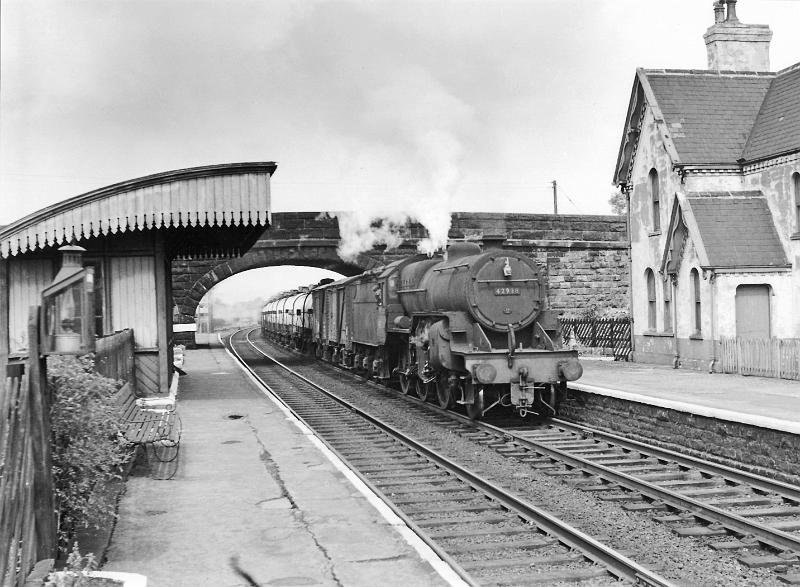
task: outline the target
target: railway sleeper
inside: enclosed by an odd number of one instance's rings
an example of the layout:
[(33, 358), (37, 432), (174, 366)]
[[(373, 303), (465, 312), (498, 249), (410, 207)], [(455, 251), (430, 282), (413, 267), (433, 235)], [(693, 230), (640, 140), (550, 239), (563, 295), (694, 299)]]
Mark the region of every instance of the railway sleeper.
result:
[(627, 511), (637, 512), (652, 511), (659, 511), (667, 509), (666, 505), (660, 502), (655, 501), (651, 502), (643, 501), (639, 503), (627, 503), (622, 505), (622, 508)]
[(781, 566), (792, 565), (800, 563), (800, 561), (795, 553), (788, 553), (785, 555), (759, 555), (745, 554), (737, 557), (740, 563), (750, 568), (771, 568)]
[(800, 530), (800, 520), (789, 520), (787, 521), (768, 522), (768, 525), (770, 528), (780, 530), (786, 532), (794, 532)]
[(569, 450), (568, 452), (573, 455), (598, 456), (604, 455), (621, 457), (622, 455), (619, 450), (613, 447), (602, 448), (596, 447), (598, 448), (592, 448)]
[(626, 493), (608, 494), (603, 494), (598, 496), (600, 500), (610, 502), (634, 502), (643, 501), (644, 498), (639, 494), (635, 492), (624, 492)]
[(719, 480), (707, 479), (674, 479), (672, 480), (666, 479), (655, 482), (660, 487), (675, 489), (688, 488), (725, 488), (730, 489), (730, 486), (726, 486), (720, 485), (721, 481)]
[(766, 497), (762, 497), (740, 496), (742, 497), (725, 498), (710, 500), (706, 502), (709, 505), (717, 507), (742, 507), (766, 505), (774, 505), (776, 502), (772, 499)]
[(583, 556), (577, 553), (567, 553), (567, 554), (551, 556), (518, 558), (502, 558), (486, 560), (478, 560), (467, 562), (459, 562), (460, 567), (468, 571), (476, 571), (480, 572), (503, 568), (522, 567), (549, 566), (559, 566), (573, 563), (582, 560)]
[[(618, 467), (619, 471), (629, 474), (633, 474), (653, 472), (665, 472), (665, 468), (663, 464), (653, 463), (654, 464), (640, 466), (628, 467)], [(676, 468), (667, 468), (666, 471), (676, 471)]]
[(501, 509), (500, 505), (495, 503), (475, 504), (466, 504), (432, 508), (428, 507), (414, 507), (404, 508), (405, 513), (411, 515), (418, 515), (436, 513), (460, 512), (496, 511)]
[(489, 515), (479, 515), (471, 518), (434, 518), (423, 520), (415, 520), (415, 524), (423, 528), (440, 528), (446, 526), (461, 525), (470, 523), (487, 525), (488, 524), (497, 524), (506, 523), (510, 520), (505, 516)]
[(424, 470), (432, 474), (442, 475), (442, 472), (434, 467), (431, 463), (424, 463), (417, 465), (411, 465), (403, 467), (373, 467), (375, 468), (366, 467), (359, 469), (360, 472), (369, 474), (376, 477), (403, 477), (410, 476)]
[(470, 544), (459, 546), (448, 547), (448, 554), (459, 554), (473, 552), (489, 551), (498, 549), (535, 550), (557, 545), (558, 541), (552, 538), (544, 538), (535, 540), (516, 540), (500, 541), (488, 543)]
[(592, 567), (585, 569), (571, 569), (555, 572), (543, 572), (523, 577), (515, 577), (504, 580), (496, 580), (492, 582), (482, 582), (482, 587), (523, 587), (529, 585), (551, 585), (561, 583), (577, 583), (610, 576), (608, 571), (600, 567)]
[(610, 483), (600, 483), (593, 485), (584, 485), (578, 487), (583, 491), (598, 492), (618, 490), (621, 489), (621, 486), (615, 483), (608, 482)]
[(462, 490), (444, 495), (412, 496), (401, 498), (396, 498), (394, 493), (388, 497), (397, 505), (424, 504), (434, 504), (442, 502), (457, 502), (473, 500), (476, 498), (475, 493), (469, 490)]
[(443, 485), (451, 482), (454, 480), (439, 474), (435, 476), (405, 476), (401, 478), (403, 480), (391, 480), (395, 478), (391, 477), (387, 481), (375, 480), (371, 480), (375, 485), (384, 489), (391, 487), (408, 487), (414, 485)]
[(463, 485), (459, 484), (460, 485), (443, 485), (424, 487), (414, 487), (406, 488), (403, 486), (398, 486), (399, 489), (389, 490), (390, 495), (410, 495), (428, 493), (432, 493), (455, 492), (463, 490)]
[(465, 529), (429, 533), (430, 537), (439, 540), (459, 539), (459, 538), (483, 536), (488, 536), (529, 534), (536, 532), (536, 528), (532, 526), (523, 528), (508, 518), (504, 518), (504, 522), (511, 522), (515, 524), (513, 527), (501, 528), (487, 528)]
[(732, 496), (743, 495), (742, 489), (734, 488), (727, 486), (725, 487), (702, 489), (678, 490), (679, 493), (685, 496), (690, 497), (702, 498), (707, 497)]
[[(421, 457), (411, 454), (400, 456), (393, 454), (372, 454), (370, 455), (348, 457), (348, 461), (355, 466), (366, 465), (373, 465), (374, 467), (391, 465), (395, 467), (409, 465), (426, 464), (427, 462)], [(358, 453), (360, 455), (364, 453)]]
[(642, 465), (653, 464), (652, 460), (645, 458), (618, 458), (614, 455), (598, 455), (591, 457), (587, 457), (592, 461), (606, 466), (615, 467)]
[(800, 516), (800, 508), (792, 507), (767, 507), (740, 511), (739, 514), (744, 517), (761, 517), (784, 516)]
[(660, 482), (686, 479), (687, 474), (683, 472), (667, 472), (665, 473), (652, 473), (641, 475), (637, 475), (637, 478), (646, 481), (660, 483)]
[(698, 537), (721, 536), (728, 535), (728, 531), (720, 525), (716, 524), (712, 524), (710, 525), (691, 526), (679, 527), (674, 527), (673, 530), (676, 534), (682, 537)]

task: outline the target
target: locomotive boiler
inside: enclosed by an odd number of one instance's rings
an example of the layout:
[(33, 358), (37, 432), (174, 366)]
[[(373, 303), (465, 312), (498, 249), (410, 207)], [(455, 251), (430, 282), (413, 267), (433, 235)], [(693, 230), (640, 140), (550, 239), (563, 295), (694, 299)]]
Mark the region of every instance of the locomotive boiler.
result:
[(435, 398), (443, 409), (463, 405), (469, 417), (478, 418), (495, 406), (511, 407), (521, 415), (553, 416), (557, 411), (559, 397), (567, 382), (578, 379), (583, 372), (575, 351), (561, 349), (560, 326), (556, 313), (548, 309), (546, 277), (532, 259), (522, 254), (497, 248), (485, 250), (475, 243), (453, 243), (443, 257), (413, 256), (363, 274), (312, 288), (309, 322), (310, 342), (318, 357), (380, 380), (396, 381), (403, 393), (413, 393), (424, 400)]

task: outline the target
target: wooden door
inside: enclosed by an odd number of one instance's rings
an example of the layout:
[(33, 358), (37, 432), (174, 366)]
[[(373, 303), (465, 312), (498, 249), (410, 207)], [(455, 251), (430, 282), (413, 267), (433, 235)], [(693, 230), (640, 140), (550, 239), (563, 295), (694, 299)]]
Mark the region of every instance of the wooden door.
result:
[(751, 338), (770, 338), (771, 334), (770, 321), (770, 286), (763, 284), (758, 285), (741, 285), (736, 288), (736, 336)]

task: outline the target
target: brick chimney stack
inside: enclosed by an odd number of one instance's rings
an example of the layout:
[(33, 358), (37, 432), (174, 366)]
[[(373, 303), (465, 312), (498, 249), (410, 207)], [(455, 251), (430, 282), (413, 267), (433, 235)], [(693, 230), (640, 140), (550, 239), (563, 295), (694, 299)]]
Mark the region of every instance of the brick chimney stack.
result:
[(707, 49), (709, 70), (762, 71), (769, 71), (769, 45), (773, 34), (768, 25), (748, 25), (740, 22), (736, 14), (736, 0), (716, 0), (714, 4), (714, 25), (709, 28), (704, 36)]

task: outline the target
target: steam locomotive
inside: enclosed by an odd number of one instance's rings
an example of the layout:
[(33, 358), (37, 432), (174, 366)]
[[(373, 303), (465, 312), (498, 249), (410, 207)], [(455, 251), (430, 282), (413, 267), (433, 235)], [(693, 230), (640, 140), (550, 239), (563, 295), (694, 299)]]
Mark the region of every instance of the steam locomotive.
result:
[(512, 408), (522, 416), (529, 414), (548, 417), (557, 413), (559, 399), (566, 387), (566, 382), (578, 379), (583, 372), (576, 351), (562, 349), (559, 320), (555, 312), (546, 308), (547, 288), (545, 276), (533, 260), (519, 253), (498, 248), (484, 250), (477, 243), (452, 243), (442, 257), (417, 255), (338, 281), (323, 280), (319, 285), (289, 292), (269, 301), (262, 310), (261, 324), (263, 336), (314, 354), (318, 357), (377, 380), (397, 382), (403, 394), (415, 393), (422, 400), (436, 400), (443, 409), (463, 405), (469, 418), (477, 419), (496, 406)]

